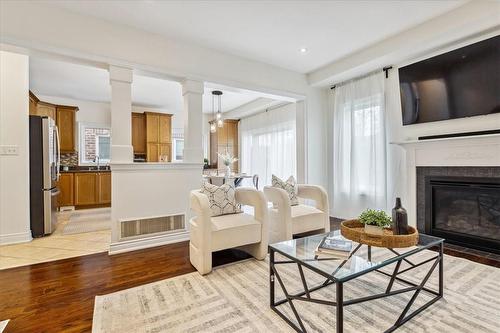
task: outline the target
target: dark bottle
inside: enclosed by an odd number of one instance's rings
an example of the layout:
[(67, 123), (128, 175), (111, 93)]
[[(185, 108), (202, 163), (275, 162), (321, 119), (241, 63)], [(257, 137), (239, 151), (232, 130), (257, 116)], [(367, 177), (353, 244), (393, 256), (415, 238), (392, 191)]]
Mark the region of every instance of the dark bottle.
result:
[(406, 210), (402, 207), (400, 198), (396, 198), (396, 206), (393, 208), (392, 213), (392, 225), (391, 225), (393, 232), (393, 234), (398, 235), (404, 235), (408, 234), (408, 227), (407, 214)]

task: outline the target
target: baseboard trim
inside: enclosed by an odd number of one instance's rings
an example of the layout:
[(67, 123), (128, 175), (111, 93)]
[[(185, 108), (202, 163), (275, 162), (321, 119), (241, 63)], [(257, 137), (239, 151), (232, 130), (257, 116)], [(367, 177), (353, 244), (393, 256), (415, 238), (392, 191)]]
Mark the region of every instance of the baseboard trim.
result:
[(183, 231), (172, 234), (168, 234), (138, 239), (124, 241), (112, 243), (108, 252), (110, 256), (111, 255), (132, 251), (140, 250), (163, 245), (185, 241), (189, 240), (189, 231)]
[(32, 239), (31, 231), (27, 231), (27, 232), (20, 233), (16, 233), (0, 235), (0, 245), (16, 244), (19, 243), (30, 242)]

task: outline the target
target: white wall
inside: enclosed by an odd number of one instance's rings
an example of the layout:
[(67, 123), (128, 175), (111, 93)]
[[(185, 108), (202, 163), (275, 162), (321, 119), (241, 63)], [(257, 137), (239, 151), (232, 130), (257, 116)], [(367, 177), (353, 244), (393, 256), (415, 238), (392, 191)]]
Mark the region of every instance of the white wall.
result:
[(103, 103), (79, 100), (68, 98), (52, 96), (42, 95), (35, 94), (42, 101), (55, 104), (64, 105), (76, 106), (80, 109), (76, 114), (76, 122), (86, 122), (100, 124), (110, 126), (111, 122), (110, 103)]
[(310, 88), (307, 95), (306, 104), (306, 126), (307, 132), (305, 156), (307, 162), (306, 167), (306, 182), (311, 184), (322, 185), (326, 190), (328, 186), (327, 165), (327, 103), (327, 89), (321, 88)]
[(30, 225), (29, 176), (29, 99), (28, 95), (29, 83), (29, 62), (27, 56), (0, 51), (0, 145), (12, 145), (17, 147), (19, 153), (14, 156), (8, 156), (0, 155), (0, 244), (23, 242), (31, 240)]
[[(112, 201), (113, 205), (112, 214), (112, 221), (149, 218), (182, 214), (186, 214), (185, 224), (187, 229), (192, 213), (189, 208), (189, 191), (200, 188), (202, 164), (176, 163), (137, 163), (133, 164), (112, 164)], [(111, 254), (164, 244), (175, 241), (189, 240), (189, 234), (187, 230), (174, 234), (139, 239), (131, 241), (119, 241), (119, 223), (112, 223), (112, 235), (110, 252)], [(187, 195), (178, 195), (185, 192)]]

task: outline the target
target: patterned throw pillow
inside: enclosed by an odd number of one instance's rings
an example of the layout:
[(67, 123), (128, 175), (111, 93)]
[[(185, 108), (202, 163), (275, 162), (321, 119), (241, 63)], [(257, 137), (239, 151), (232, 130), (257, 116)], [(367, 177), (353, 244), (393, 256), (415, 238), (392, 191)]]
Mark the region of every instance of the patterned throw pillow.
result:
[(241, 204), (238, 204), (235, 199), (235, 188), (229, 184), (225, 184), (221, 186), (217, 186), (204, 181), (200, 192), (208, 196), (209, 202), (212, 217), (229, 214), (241, 213)]
[(272, 175), (272, 187), (274, 187), (279, 188), (284, 190), (288, 193), (290, 200), (291, 205), (294, 206), (294, 205), (298, 205), (299, 203), (297, 195), (297, 189), (296, 182), (293, 176), (289, 177), (286, 182), (274, 175)]

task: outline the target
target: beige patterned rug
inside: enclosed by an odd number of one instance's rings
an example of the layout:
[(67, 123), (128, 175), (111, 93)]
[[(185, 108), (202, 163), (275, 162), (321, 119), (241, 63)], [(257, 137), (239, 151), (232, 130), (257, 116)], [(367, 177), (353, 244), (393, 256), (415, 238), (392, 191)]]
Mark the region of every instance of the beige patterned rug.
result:
[[(268, 262), (251, 259), (214, 269), (212, 273), (203, 277), (196, 272), (106, 295), (96, 297), (93, 322), (93, 333), (160, 332), (294, 332), (269, 306), (269, 287)], [(434, 332), (439, 333), (458, 332), (469, 333), (488, 332), (495, 333), (500, 331), (500, 269), (445, 255), (444, 267), (445, 275), (445, 297), (399, 328), (397, 332)], [(412, 293), (407, 293), (344, 307), (344, 332), (382, 332), (393, 325)], [(335, 332), (335, 308), (328, 306), (297, 301), (296, 306), (309, 332)], [(344, 295), (346, 299), (384, 292), (389, 279), (379, 273), (374, 272), (345, 284)], [(286, 285), (291, 287), (292, 291), (302, 291), (297, 265), (280, 265), (278, 270)], [(418, 283), (427, 272), (426, 265), (403, 277)], [(335, 287), (331, 286), (315, 292), (316, 297), (335, 300)], [(314, 273), (304, 270), (308, 281), (318, 283), (324, 281)], [(437, 288), (437, 270), (428, 282), (427, 287)], [(422, 292), (411, 309), (430, 299)], [(386, 256), (385, 250), (376, 250), (374, 254), (374, 261)], [(436, 253), (428, 251), (419, 255), (418, 261), (429, 258)], [(286, 304), (279, 307), (291, 315), (290, 307)], [(277, 299), (283, 298), (277, 283)], [(393, 290), (404, 286), (396, 282)], [(392, 265), (386, 271), (392, 271)]]
[(107, 230), (111, 228), (111, 208), (98, 208), (94, 209), (77, 210), (72, 212), (71, 213), (68, 223), (64, 227), (62, 233), (66, 235), (71, 234), (83, 233), (103, 230)]

